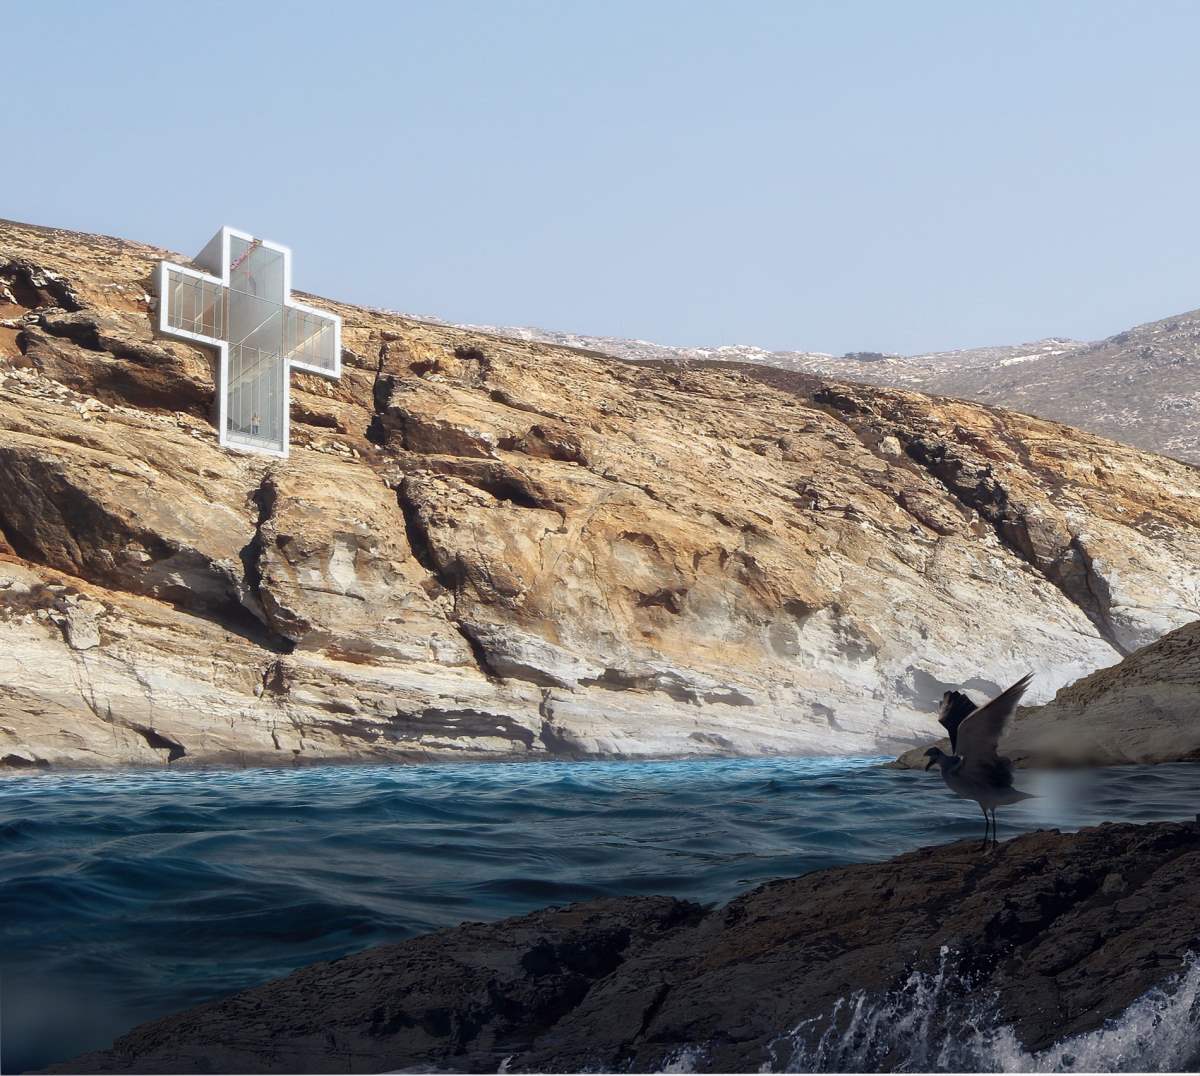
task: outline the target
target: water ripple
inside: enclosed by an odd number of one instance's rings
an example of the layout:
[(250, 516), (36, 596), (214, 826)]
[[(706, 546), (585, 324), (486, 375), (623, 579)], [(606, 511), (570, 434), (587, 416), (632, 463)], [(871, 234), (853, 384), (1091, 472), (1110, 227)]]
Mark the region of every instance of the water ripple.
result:
[[(769, 759), (644, 762), (490, 764), (17, 776), (0, 781), (0, 994), (5, 1030), (0, 1067), (5, 1072), (39, 1066), (106, 1043), (137, 1023), (287, 972), (297, 966), (461, 922), (517, 914), (543, 905), (616, 894), (668, 893), (704, 902), (721, 901), (761, 881), (839, 864), (882, 859), (904, 849), (980, 834), (979, 809), (949, 795), (936, 775), (880, 769), (875, 759)], [(1200, 766), (1179, 765), (1094, 771), (1084, 776), (1022, 774), (1022, 784), (1043, 797), (1000, 812), (1001, 835), (1050, 826), (1067, 829), (1106, 820), (1189, 818), (1194, 814)]]

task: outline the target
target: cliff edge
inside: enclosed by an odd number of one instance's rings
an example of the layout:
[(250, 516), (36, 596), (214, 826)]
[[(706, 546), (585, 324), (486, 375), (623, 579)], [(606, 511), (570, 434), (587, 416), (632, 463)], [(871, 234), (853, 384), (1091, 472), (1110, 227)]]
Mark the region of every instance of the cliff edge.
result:
[(976, 404), (756, 370), (644, 367), (569, 348), (508, 340), (305, 296), (345, 319), (341, 381), (293, 375), (291, 458), (278, 461), (221, 450), (212, 422), (213, 358), (204, 350), (154, 335), (153, 269), (168, 252), (121, 240), (3, 222), (0, 242), (0, 758), (8, 766), (245, 763), (444, 757), (622, 756), (725, 752), (872, 753), (920, 742), (942, 689), (965, 682), (984, 693), (1034, 668), (1039, 699), (1200, 616), (1200, 486), (1197, 469), (1053, 423)]

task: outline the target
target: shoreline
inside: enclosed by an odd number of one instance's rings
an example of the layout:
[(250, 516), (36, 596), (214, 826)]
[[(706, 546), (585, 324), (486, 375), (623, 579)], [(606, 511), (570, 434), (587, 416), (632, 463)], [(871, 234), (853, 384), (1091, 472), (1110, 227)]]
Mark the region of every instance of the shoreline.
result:
[(879, 767), (888, 767), (889, 752), (869, 755), (851, 754), (795, 754), (782, 752), (766, 754), (714, 753), (643, 755), (591, 755), (567, 756), (560, 754), (532, 757), (483, 754), (464, 757), (440, 755), (406, 760), (388, 759), (366, 759), (354, 756), (319, 758), (285, 764), (264, 762), (243, 764), (221, 763), (134, 765), (113, 767), (53, 766), (11, 766), (0, 769), (0, 781), (10, 778), (40, 776), (161, 774), (169, 772), (187, 774), (269, 771), (288, 772), (337, 768), (355, 769), (386, 768), (406, 769), (417, 766), (468, 765), (527, 765), (622, 764), (677, 762), (708, 762), (839, 759), (879, 760)]
[[(828, 758), (649, 762), (496, 767), (479, 765), (238, 771), (210, 774), (75, 776), (0, 784), (0, 824), (9, 839), (5, 862), (15, 883), (6, 969), (36, 997), (107, 998), (100, 1033), (73, 1031), (58, 1053), (53, 1007), (12, 1009), (7, 1039), (31, 1069), (104, 1045), (134, 1026), (318, 961), (473, 921), (491, 921), (578, 901), (658, 893), (706, 905), (738, 899), (755, 886), (852, 863), (878, 864), (899, 853), (961, 838), (974, 848), (982, 828), (975, 805), (952, 796), (937, 775), (887, 772), (873, 759)], [(1174, 765), (1155, 773), (1124, 767), (1026, 786), (1043, 796), (1000, 816), (1002, 837), (1055, 827), (1069, 832), (1105, 821), (1191, 820), (1199, 776), (1193, 766)], [(173, 967), (162, 966), (161, 953), (173, 954)]]
[[(765, 761), (775, 760), (858, 759), (875, 761), (879, 769), (898, 771), (922, 771), (923, 760), (912, 762), (925, 748), (925, 744), (894, 756), (889, 751), (876, 754), (720, 753), (589, 755), (500, 756), (493, 753), (451, 756), (440, 754), (399, 760), (393, 756), (378, 759), (355, 756), (315, 758), (283, 764), (264, 755), (261, 761), (237, 763), (225, 762), (130, 764), (109, 767), (77, 765), (0, 765), (0, 782), (18, 778), (92, 775), (105, 776), (174, 773), (194, 775), (265, 771), (287, 772), (341, 768), (350, 769), (387, 768), (406, 769), (412, 767), (454, 765), (556, 765), (626, 763)], [(1059, 759), (1014, 759), (1016, 769), (1030, 772), (1077, 772), (1141, 766), (1200, 765), (1200, 758), (1191, 754), (1180, 758), (1130, 759), (1094, 762)], [(940, 743), (948, 751), (948, 740)]]

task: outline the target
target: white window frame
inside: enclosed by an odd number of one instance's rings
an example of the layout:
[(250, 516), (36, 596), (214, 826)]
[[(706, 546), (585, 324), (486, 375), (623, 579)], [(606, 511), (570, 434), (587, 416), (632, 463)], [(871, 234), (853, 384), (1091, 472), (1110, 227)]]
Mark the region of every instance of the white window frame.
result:
[[(220, 268), (220, 276), (164, 260), (160, 261), (158, 277), (159, 305), (158, 329), (162, 334), (182, 338), (216, 349), (218, 353), (217, 407), (219, 444), (233, 451), (287, 458), (290, 450), (290, 400), (291, 374), (293, 370), (316, 374), (335, 381), (341, 377), (342, 321), (341, 316), (292, 300), (291, 252), (289, 247), (256, 237), (239, 229), (223, 226), (195, 260), (208, 269)], [(333, 322), (334, 332), (333, 348), (334, 362), (332, 370), (283, 357), (283, 445), (281, 450), (229, 440), (227, 432), (229, 341), (173, 327), (169, 323), (168, 270), (221, 286), (226, 304), (231, 287), (230, 265), (231, 241), (234, 237), (257, 244), (283, 256), (283, 306)]]

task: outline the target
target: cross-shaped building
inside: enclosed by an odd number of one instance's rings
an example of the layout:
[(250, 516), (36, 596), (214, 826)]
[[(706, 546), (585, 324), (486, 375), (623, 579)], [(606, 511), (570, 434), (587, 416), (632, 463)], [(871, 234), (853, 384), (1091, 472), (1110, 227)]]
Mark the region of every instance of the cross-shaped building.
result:
[(159, 329), (164, 333), (217, 348), (219, 357), (218, 386), (219, 443), (242, 450), (287, 456), (289, 446), (290, 369), (340, 378), (341, 318), (291, 300), (291, 253), (288, 248), (224, 226), (194, 260), (201, 270), (162, 260), (159, 271)]

